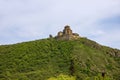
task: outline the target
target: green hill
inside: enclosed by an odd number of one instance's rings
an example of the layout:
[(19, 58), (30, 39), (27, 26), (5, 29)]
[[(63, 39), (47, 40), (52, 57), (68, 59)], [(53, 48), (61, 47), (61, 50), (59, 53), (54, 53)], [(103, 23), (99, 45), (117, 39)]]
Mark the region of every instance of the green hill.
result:
[(26, 42), (10, 45), (1, 45), (0, 48), (0, 80), (46, 80), (52, 77), (58, 76), (61, 74), (65, 75), (74, 76), (78, 79), (76, 80), (84, 80), (88, 77), (92, 77), (102, 73), (103, 72), (105, 72), (107, 76), (114, 80), (119, 80), (120, 78), (120, 50), (114, 49), (104, 46), (102, 46), (97, 43), (86, 38), (82, 38), (75, 40), (58, 40), (51, 38), (46, 39), (38, 40), (34, 41)]

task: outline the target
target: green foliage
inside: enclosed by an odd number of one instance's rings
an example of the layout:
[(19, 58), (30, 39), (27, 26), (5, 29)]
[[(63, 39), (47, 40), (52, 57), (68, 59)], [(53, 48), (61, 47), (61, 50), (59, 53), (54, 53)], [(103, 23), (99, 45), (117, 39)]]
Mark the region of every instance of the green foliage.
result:
[(48, 80), (76, 80), (75, 77), (66, 75), (61, 75), (63, 74), (60, 75), (56, 77), (49, 78)]
[[(114, 49), (113, 49), (103, 46), (100, 45), (95, 42), (92, 41), (85, 38), (81, 38), (77, 40), (72, 40), (68, 41), (62, 40), (57, 40), (50, 38), (52, 39), (45, 39), (27, 42), (20, 43), (11, 45), (6, 45), (0, 46), (0, 80), (46, 80), (51, 77), (54, 76), (61, 74), (71, 75), (76, 76), (76, 80), (83, 80), (87, 77), (94, 76), (98, 73), (103, 71), (104, 69), (110, 77), (116, 80), (119, 78), (120, 70), (120, 58), (114, 57), (116, 56), (111, 56), (111, 50), (113, 54)], [(118, 51), (114, 51), (116, 52), (120, 52), (119, 49)], [(71, 65), (71, 61), (72, 59), (72, 63)], [(69, 68), (73, 67), (72, 68), (72, 69)]]
[(84, 79), (87, 80), (114, 80), (110, 78), (111, 77), (105, 76), (103, 77), (99, 74), (98, 76), (88, 77)]

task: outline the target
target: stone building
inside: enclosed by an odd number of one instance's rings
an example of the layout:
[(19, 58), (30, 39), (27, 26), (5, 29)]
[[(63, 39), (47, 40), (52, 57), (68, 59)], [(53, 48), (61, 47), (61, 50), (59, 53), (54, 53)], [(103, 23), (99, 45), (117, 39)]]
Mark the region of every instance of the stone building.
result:
[(63, 30), (63, 32), (61, 31), (60, 30), (55, 38), (58, 40), (69, 40), (76, 39), (80, 38), (79, 34), (75, 33), (73, 33), (70, 27), (71, 26), (66, 25)]

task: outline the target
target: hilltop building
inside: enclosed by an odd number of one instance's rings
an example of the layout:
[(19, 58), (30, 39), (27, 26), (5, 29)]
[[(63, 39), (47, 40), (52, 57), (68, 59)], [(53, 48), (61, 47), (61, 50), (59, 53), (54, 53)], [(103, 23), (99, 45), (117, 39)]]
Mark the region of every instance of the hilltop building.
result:
[(56, 37), (54, 37), (58, 40), (69, 40), (76, 39), (80, 38), (79, 34), (75, 33), (73, 33), (70, 27), (71, 26), (66, 25), (63, 30), (64, 31), (59, 31)]

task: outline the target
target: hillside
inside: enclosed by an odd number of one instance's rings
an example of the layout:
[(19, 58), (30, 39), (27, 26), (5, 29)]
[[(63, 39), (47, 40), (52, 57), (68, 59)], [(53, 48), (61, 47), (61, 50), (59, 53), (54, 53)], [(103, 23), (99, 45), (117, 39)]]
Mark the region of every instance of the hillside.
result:
[(105, 72), (107, 76), (108, 76), (114, 80), (119, 80), (120, 76), (120, 50), (114, 49), (104, 46), (102, 46), (99, 44), (86, 38), (81, 38), (74, 40), (57, 40), (53, 38), (50, 38), (46, 39), (38, 40), (34, 41), (26, 42), (10, 45), (6, 45), (0, 46), (0, 80), (46, 80), (49, 78), (60, 75), (60, 74), (76, 76), (77, 80), (85, 80), (86, 77), (98, 76), (97, 75), (103, 73), (101, 72)]

